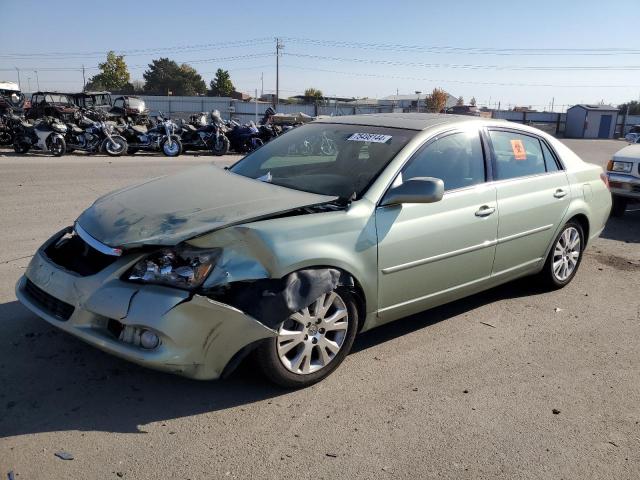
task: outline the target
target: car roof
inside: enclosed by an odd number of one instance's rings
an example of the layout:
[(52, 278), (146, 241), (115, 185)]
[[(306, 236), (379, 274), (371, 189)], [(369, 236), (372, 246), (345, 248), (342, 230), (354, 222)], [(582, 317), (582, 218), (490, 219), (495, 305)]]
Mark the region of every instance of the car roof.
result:
[(465, 115), (426, 113), (383, 113), (381, 114), (368, 114), (341, 116), (331, 117), (318, 119), (313, 123), (325, 123), (355, 125), (396, 128), (415, 130), (427, 130), (437, 126), (461, 123), (473, 121), (489, 124), (494, 123), (502, 123), (505, 121), (493, 119), (486, 121), (481, 120), (476, 117), (472, 117)]

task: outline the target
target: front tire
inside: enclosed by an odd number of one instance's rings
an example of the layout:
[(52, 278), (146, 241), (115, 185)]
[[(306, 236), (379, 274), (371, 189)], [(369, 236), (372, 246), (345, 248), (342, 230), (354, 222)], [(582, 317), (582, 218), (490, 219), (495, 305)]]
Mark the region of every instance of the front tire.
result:
[(625, 211), (627, 207), (628, 201), (627, 199), (612, 194), (612, 202), (611, 217), (620, 217), (624, 216)]
[(559, 289), (569, 284), (577, 272), (581, 262), (585, 245), (584, 233), (580, 224), (570, 220), (562, 229), (555, 239), (540, 276), (544, 284), (551, 289)]
[(217, 156), (221, 156), (227, 154), (229, 150), (230, 146), (229, 140), (225, 135), (221, 135), (218, 140), (213, 142), (211, 149), (212, 153)]
[(66, 143), (63, 137), (59, 136), (55, 136), (48, 139), (48, 149), (50, 153), (56, 157), (62, 157), (66, 152)]
[(358, 329), (358, 311), (355, 296), (347, 289), (339, 286), (337, 289), (316, 299), (310, 306), (292, 314), (279, 325), (277, 337), (267, 340), (257, 349), (256, 359), (260, 368), (268, 379), (284, 388), (300, 388), (310, 386), (326, 378), (340, 365), (351, 349)]
[(110, 138), (112, 139), (107, 138), (103, 141), (102, 150), (110, 156), (115, 157), (120, 156), (126, 152), (128, 148), (128, 143), (122, 136), (115, 135)]
[(171, 136), (171, 144), (169, 144), (169, 138), (164, 139), (161, 144), (161, 149), (164, 155), (168, 157), (175, 157), (179, 156), (182, 152), (182, 144), (180, 140), (177, 136)]

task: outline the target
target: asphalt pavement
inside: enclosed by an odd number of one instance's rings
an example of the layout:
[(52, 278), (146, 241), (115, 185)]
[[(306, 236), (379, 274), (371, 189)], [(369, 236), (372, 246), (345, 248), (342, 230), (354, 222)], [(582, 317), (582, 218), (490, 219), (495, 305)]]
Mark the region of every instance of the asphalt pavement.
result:
[[(152, 155), (115, 158), (78, 154), (55, 159), (45, 155), (18, 157), (5, 149), (0, 155), (0, 479), (12, 471), (17, 479), (143, 479), (282, 478), (445, 479), (640, 479), (640, 207), (608, 223), (602, 237), (589, 246), (575, 280), (562, 290), (547, 293), (527, 278), (388, 325), (361, 335), (343, 365), (328, 379), (306, 390), (288, 391), (273, 387), (247, 361), (228, 381), (200, 382), (152, 371), (121, 361), (49, 326), (17, 303), (13, 288), (36, 248), (57, 230), (69, 224), (98, 196), (131, 183), (206, 162), (231, 163), (234, 157), (182, 156), (174, 160)], [(586, 160), (603, 165), (625, 143), (617, 141), (565, 141)]]

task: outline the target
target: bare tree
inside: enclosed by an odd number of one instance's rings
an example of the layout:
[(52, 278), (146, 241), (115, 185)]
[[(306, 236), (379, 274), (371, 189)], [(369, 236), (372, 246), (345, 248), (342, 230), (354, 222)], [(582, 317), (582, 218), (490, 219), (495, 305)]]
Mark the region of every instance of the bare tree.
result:
[(472, 97), (470, 101), (470, 105), (472, 106), (476, 106), (477, 102), (475, 97)]
[(461, 96), (459, 96), (456, 103), (457, 106), (464, 106), (464, 98)]

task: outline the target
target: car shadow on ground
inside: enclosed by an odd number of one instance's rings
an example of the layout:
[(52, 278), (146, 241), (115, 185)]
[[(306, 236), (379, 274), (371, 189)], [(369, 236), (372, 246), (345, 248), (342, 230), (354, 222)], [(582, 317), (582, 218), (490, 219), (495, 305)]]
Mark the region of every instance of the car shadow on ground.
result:
[(628, 206), (626, 211), (623, 217), (616, 218), (614, 217), (609, 218), (604, 230), (600, 236), (603, 238), (620, 241), (627, 243), (640, 243), (640, 204), (633, 204)]
[[(0, 326), (3, 334), (0, 340), (0, 437), (42, 432), (74, 430), (143, 433), (146, 424), (231, 408), (286, 394), (286, 390), (273, 386), (257, 373), (251, 360), (245, 361), (228, 380), (213, 382), (200, 382), (142, 368), (104, 353), (49, 325), (32, 314), (16, 301), (0, 305)], [(426, 312), (363, 334), (356, 341), (353, 351), (358, 352), (500, 299), (534, 295), (543, 292), (525, 279)]]

